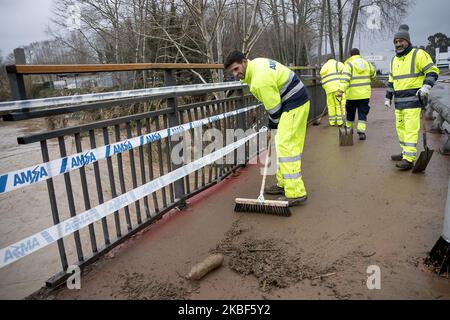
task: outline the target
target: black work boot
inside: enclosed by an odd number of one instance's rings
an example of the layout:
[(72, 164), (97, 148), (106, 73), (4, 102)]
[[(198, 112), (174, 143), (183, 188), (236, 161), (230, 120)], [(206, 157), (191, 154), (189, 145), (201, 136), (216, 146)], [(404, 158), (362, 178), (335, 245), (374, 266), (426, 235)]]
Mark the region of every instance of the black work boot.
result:
[(289, 203), (289, 207), (296, 206), (300, 205), (306, 202), (307, 198), (307, 195), (304, 196), (295, 198), (288, 198), (284, 196), (278, 198), (278, 200), (283, 201), (288, 201)]
[(358, 132), (359, 138), (359, 140), (366, 140), (366, 134), (364, 133)]
[(403, 158), (402, 154), (394, 154), (396, 155), (391, 155), (391, 160), (394, 161), (401, 161)]
[(284, 189), (283, 187), (279, 187), (276, 183), (275, 185), (269, 186), (264, 189), (264, 191), (266, 194), (273, 195), (284, 194)]
[(396, 167), (403, 171), (409, 170), (413, 168), (413, 162), (411, 162), (405, 159), (402, 159), (402, 161), (396, 164)]

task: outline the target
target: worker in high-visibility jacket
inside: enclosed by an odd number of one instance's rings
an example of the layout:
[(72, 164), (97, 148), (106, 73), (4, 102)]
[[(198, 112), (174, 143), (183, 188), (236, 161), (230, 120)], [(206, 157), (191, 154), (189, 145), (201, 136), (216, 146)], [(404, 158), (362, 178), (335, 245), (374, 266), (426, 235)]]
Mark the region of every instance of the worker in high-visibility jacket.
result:
[[(344, 115), (341, 114), (341, 109), (338, 101), (336, 98), (336, 94), (340, 87), (341, 73), (344, 67), (343, 63), (335, 60), (331, 55), (330, 57), (320, 70), (320, 74), (321, 78), (322, 86), (326, 94), (326, 101), (328, 110), (329, 126), (335, 126), (336, 124), (340, 127), (343, 123)], [(342, 99), (342, 112), (344, 112), (345, 106), (345, 94)]]
[(277, 129), (275, 140), (278, 167), (277, 172), (277, 184), (270, 186), (265, 189), (266, 194), (284, 194), (279, 200), (288, 201), (290, 206), (302, 204), (307, 200), (307, 192), (302, 179), (301, 162), (306, 132), (307, 122), (310, 106), (309, 96), (304, 85), (297, 75), (287, 67), (274, 60), (263, 58), (247, 59), (241, 51), (234, 51), (229, 54), (224, 64), (225, 69), (243, 82), (247, 84), (252, 94), (263, 104), (268, 114), (268, 129)]
[(428, 97), (429, 91), (434, 85), (439, 75), (439, 70), (432, 60), (429, 54), (421, 49), (413, 48), (410, 40), (409, 29), (408, 25), (401, 25), (398, 31), (394, 36), (394, 42), (396, 54), (391, 61), (388, 85), (385, 101), (385, 106), (389, 109), (393, 98), (395, 103), (396, 128), (402, 153), (390, 156), (393, 161), (397, 161), (396, 166), (401, 170), (405, 171), (412, 168), (416, 159), (417, 148), (420, 126), (421, 109), (425, 107), (424, 102)]
[(363, 59), (360, 55), (359, 49), (354, 48), (350, 50), (351, 57), (345, 61), (342, 73), (340, 87), (337, 94), (338, 97), (342, 97), (345, 91), (346, 97), (346, 111), (347, 117), (346, 126), (350, 128), (354, 127), (356, 111), (358, 112), (358, 120), (357, 131), (360, 140), (366, 140), (367, 117), (369, 113), (370, 109), (369, 103), (371, 95), (371, 80), (376, 78), (375, 67), (370, 63)]

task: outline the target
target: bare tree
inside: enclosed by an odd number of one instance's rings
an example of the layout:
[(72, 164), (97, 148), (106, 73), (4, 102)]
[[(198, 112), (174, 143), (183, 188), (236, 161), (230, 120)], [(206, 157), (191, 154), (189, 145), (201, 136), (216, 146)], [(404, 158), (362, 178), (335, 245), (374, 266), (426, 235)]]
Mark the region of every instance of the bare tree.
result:
[(2, 55), (2, 53), (0, 50), (0, 101), (5, 101), (10, 99), (11, 97), (8, 78), (5, 67), (6, 64)]
[(326, 9), (326, 0), (322, 0), (321, 8), (320, 13), (319, 37), (318, 54), (318, 65), (321, 65), (322, 61), (322, 46), (323, 42), (324, 24), (324, 20)]
[[(242, 45), (242, 52), (246, 52), (249, 53), (262, 34), (270, 24), (271, 18), (267, 17), (265, 20), (262, 16), (261, 9), (261, 0), (254, 0), (250, 21), (247, 26), (247, 9), (248, 5), (247, 0), (244, 0), (243, 25), (242, 23), (244, 37)], [(260, 13), (260, 23), (257, 22), (258, 13)]]
[[(225, 51), (238, 48), (245, 52), (255, 51), (259, 54), (273, 57), (286, 64), (304, 65), (313, 61), (321, 62), (322, 58), (323, 40), (330, 45), (331, 53), (336, 56), (335, 43), (339, 45), (340, 59), (347, 55), (353, 44), (356, 31), (363, 31), (365, 26), (361, 22), (367, 8), (372, 5), (377, 5), (381, 9), (382, 31), (394, 28), (413, 1), (407, 0), (221, 0), (55, 0), (53, 33), (58, 44), (45, 43), (50, 50), (33, 44), (33, 57), (36, 61), (64, 63), (69, 62), (76, 63), (185, 62), (222, 63)], [(73, 4), (79, 5), (81, 26), (67, 32), (68, 7)], [(145, 85), (147, 77), (146, 73), (135, 73), (135, 86)], [(213, 81), (222, 81), (223, 77), (221, 70), (213, 70), (212, 76)], [(191, 71), (204, 82), (206, 71)]]
[(347, 32), (346, 36), (345, 45), (344, 56), (348, 58), (353, 42), (353, 41), (357, 26), (360, 7), (361, 0), (354, 0), (351, 13), (350, 16), (350, 20), (348, 24)]
[(336, 57), (336, 55), (334, 45), (334, 39), (333, 34), (334, 32), (332, 20), (332, 9), (331, 5), (330, 0), (327, 0), (327, 8), (328, 26), (328, 31), (330, 46), (330, 48), (332, 56)]
[(339, 53), (339, 57), (340, 61), (343, 61), (344, 60), (344, 56), (343, 39), (343, 28), (342, 23), (344, 6), (343, 8), (341, 0), (337, 0), (338, 14), (338, 37)]
[(273, 18), (273, 27), (274, 29), (276, 42), (277, 52), (276, 59), (282, 62), (285, 62), (286, 58), (285, 59), (284, 45), (282, 41), (282, 39), (280, 21), (278, 10), (278, 5), (277, 0), (270, 0), (271, 9), (271, 13)]
[[(183, 0), (184, 3), (195, 24), (200, 31), (206, 50), (207, 63), (215, 63), (217, 55), (215, 51), (215, 38), (223, 35), (218, 35), (225, 10), (225, 6), (228, 0), (213, 0), (211, 4), (206, 0), (191, 1), (189, 0)], [(212, 70), (212, 77), (214, 82), (223, 81), (223, 74), (222, 70)], [(213, 15), (210, 17), (208, 10), (210, 6), (214, 6)], [(220, 40), (221, 44), (224, 41)]]

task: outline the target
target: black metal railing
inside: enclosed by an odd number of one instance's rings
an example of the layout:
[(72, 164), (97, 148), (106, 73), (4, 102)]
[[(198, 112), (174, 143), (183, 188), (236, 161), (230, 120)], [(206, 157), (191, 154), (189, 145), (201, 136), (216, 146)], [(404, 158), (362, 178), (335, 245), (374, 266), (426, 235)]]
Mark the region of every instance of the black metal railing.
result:
[[(230, 97), (230, 92), (219, 88), (214, 92), (210, 89), (198, 89), (195, 94), (211, 95), (204, 101), (186, 104), (182, 103), (184, 95), (181, 89), (172, 95), (139, 97), (100, 102), (92, 102), (88, 104), (88, 109), (127, 107), (158, 101), (161, 109), (35, 134), (17, 138), (20, 144), (40, 143), (43, 162), (46, 162), (143, 135), (258, 104), (254, 97), (246, 91), (247, 87), (240, 85)], [(186, 200), (222, 180), (256, 155), (250, 149), (248, 141), (242, 153), (235, 149), (232, 161), (218, 161), (209, 164), (196, 171), (133, 202), (83, 229), (75, 231), (72, 235), (56, 241), (62, 270), (46, 282), (47, 286), (54, 287), (63, 282), (68, 276), (65, 272), (70, 265), (77, 265), (83, 268), (125, 240), (153, 223), (174, 208), (183, 209), (187, 204)], [(165, 175), (183, 165), (172, 161), (172, 153), (180, 143), (186, 143), (186, 139), (176, 141), (170, 136), (85, 165), (80, 168), (46, 180), (49, 200), (54, 225), (83, 212), (117, 197)], [(198, 129), (189, 129), (192, 138), (186, 152), (190, 152), (193, 145), (198, 142), (195, 130), (202, 137), (204, 129), (214, 129), (223, 134), (223, 146), (230, 142), (227, 138), (227, 129), (241, 129), (245, 132), (253, 127), (258, 129), (266, 123), (266, 115), (262, 107), (247, 112), (215, 121)], [(86, 104), (37, 111), (17, 112), (4, 116), (4, 119), (12, 121), (74, 112), (86, 109)], [(311, 99), (310, 120), (319, 117), (325, 106), (325, 95), (319, 82), (307, 86)], [(174, 81), (169, 69), (166, 73), (166, 84), (171, 85)], [(205, 143), (201, 141), (200, 146), (204, 150)], [(244, 154), (243, 159), (239, 159), (238, 154)], [(234, 136), (232, 142), (236, 141), (238, 137)], [(216, 97), (212, 98), (211, 93), (215, 93)]]

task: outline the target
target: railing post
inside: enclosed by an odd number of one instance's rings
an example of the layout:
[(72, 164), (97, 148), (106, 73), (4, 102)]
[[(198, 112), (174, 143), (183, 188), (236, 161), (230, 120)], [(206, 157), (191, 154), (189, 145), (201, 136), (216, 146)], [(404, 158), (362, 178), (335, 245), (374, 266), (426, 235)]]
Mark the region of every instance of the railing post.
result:
[(312, 75), (313, 79), (312, 80), (312, 84), (315, 85), (317, 84), (317, 78), (316, 80), (317, 72), (316, 67), (313, 67), (312, 71)]
[[(21, 74), (17, 74), (15, 65), (10, 65), (6, 67), (6, 69), (10, 85), (11, 92), (13, 100), (27, 100), (26, 92), (23, 75)], [(14, 50), (15, 64), (26, 64), (25, 54), (23, 48), (16, 48)]]
[[(167, 107), (173, 111), (168, 114), (169, 127), (172, 127), (180, 125), (180, 121), (178, 115), (177, 108), (177, 104), (176, 97), (172, 98), (167, 98)], [(184, 182), (183, 179), (179, 179), (174, 183), (175, 193), (175, 198), (181, 201), (180, 208), (186, 207)], [(174, 71), (171, 69), (165, 69), (165, 86), (176, 86), (176, 80), (174, 75)], [(168, 137), (170, 151), (175, 147), (172, 142)], [(176, 169), (182, 166), (181, 164), (173, 164), (172, 169)], [(182, 141), (177, 143), (183, 143)]]
[[(245, 132), (245, 115), (242, 113), (237, 116), (237, 127), (243, 129)], [(240, 96), (239, 102), (240, 104), (239, 109), (244, 108), (245, 108), (244, 90), (242, 89), (240, 89), (238, 90), (239, 94), (239, 98)]]
[[(246, 167), (246, 146), (244, 145), (237, 149), (236, 158), (236, 160), (235, 158), (237, 164), (241, 163), (241, 167)], [(242, 114), (237, 115), (237, 129), (242, 129), (245, 133), (246, 129), (245, 113), (240, 113)], [(244, 108), (246, 107), (245, 102), (244, 94), (244, 90), (243, 89), (239, 89), (239, 97), (240, 95), (239, 104), (240, 104), (239, 109)], [(240, 155), (244, 154), (244, 159), (239, 159)]]

